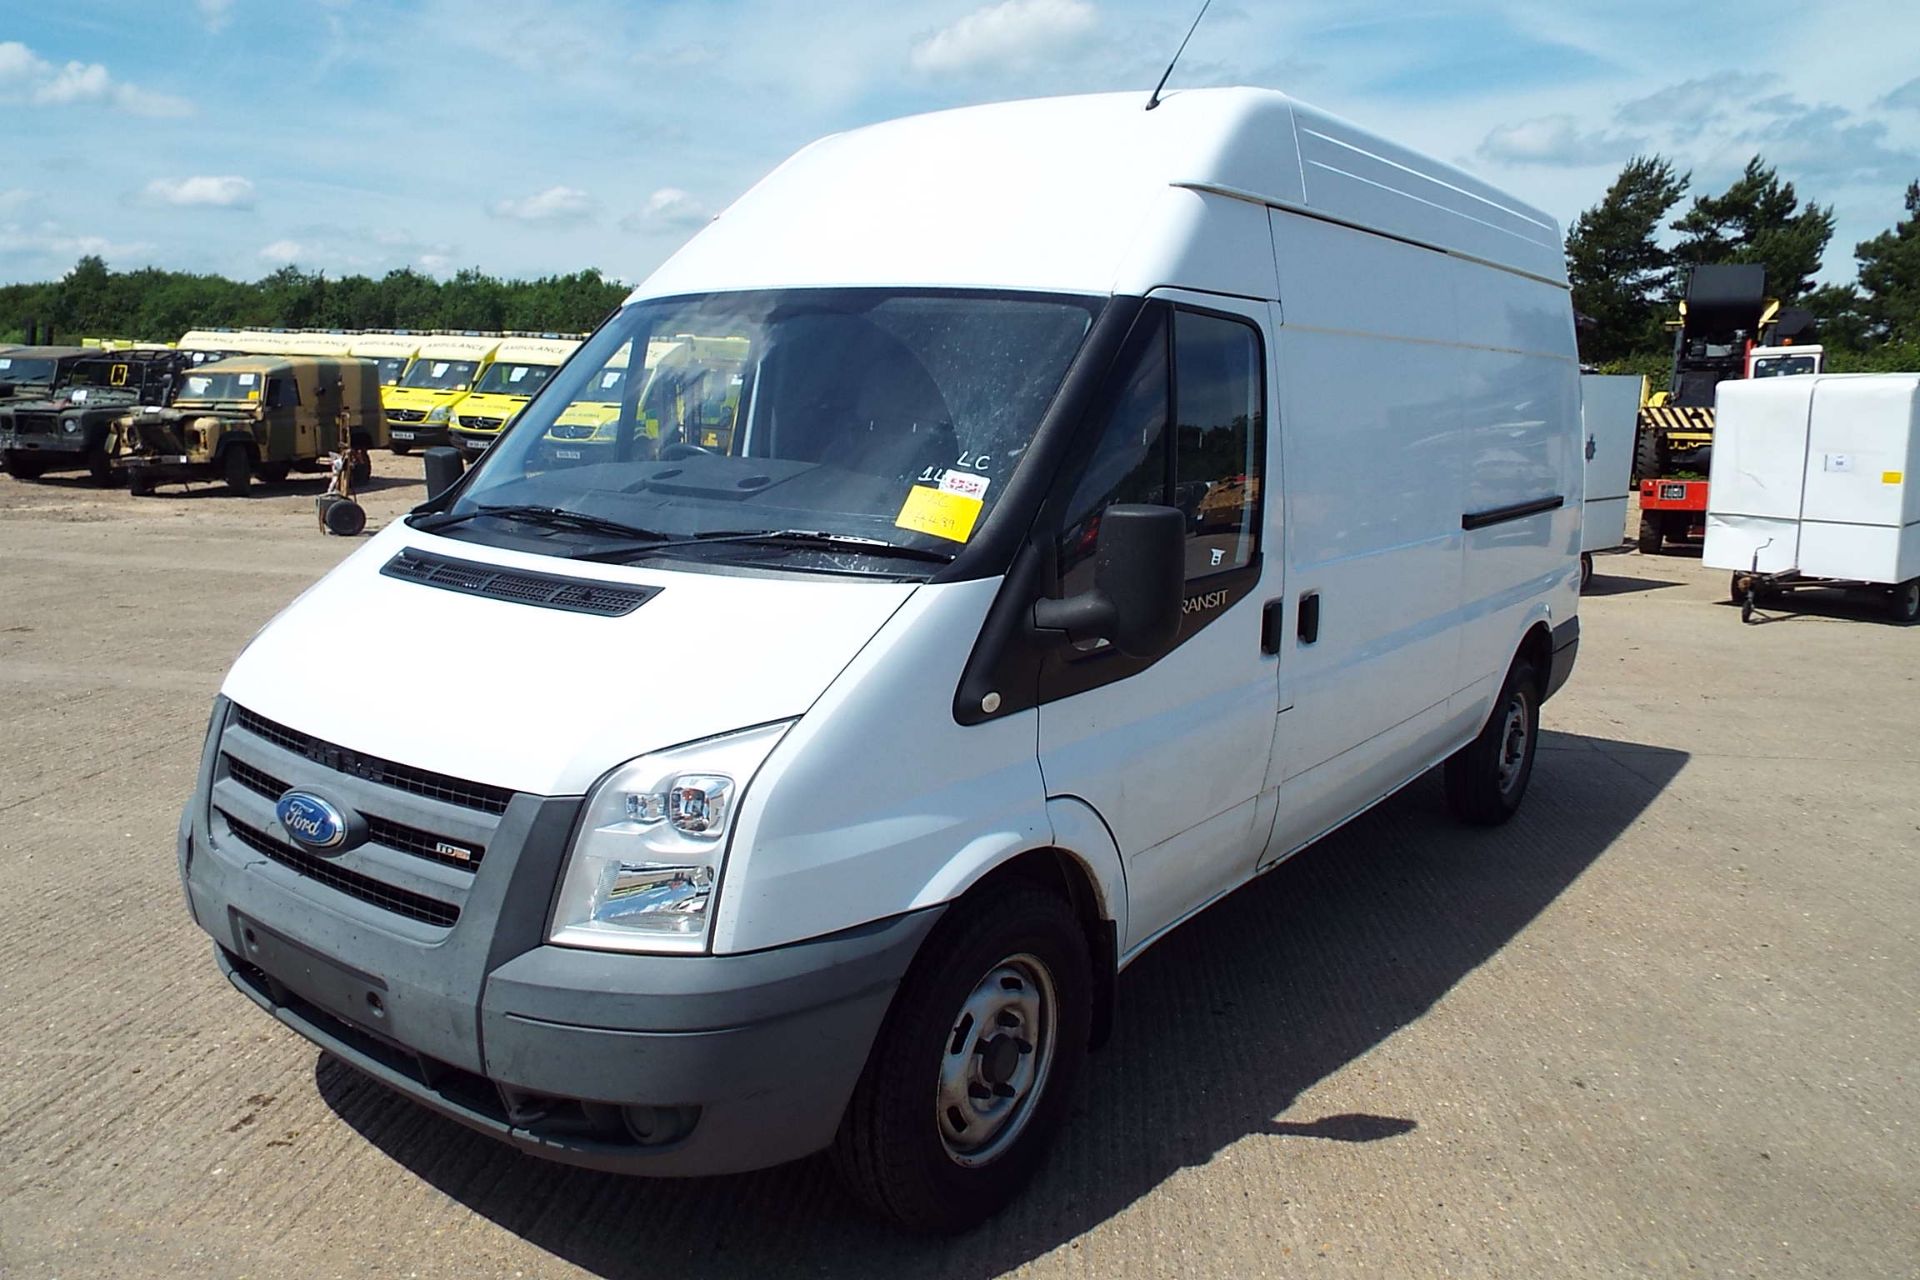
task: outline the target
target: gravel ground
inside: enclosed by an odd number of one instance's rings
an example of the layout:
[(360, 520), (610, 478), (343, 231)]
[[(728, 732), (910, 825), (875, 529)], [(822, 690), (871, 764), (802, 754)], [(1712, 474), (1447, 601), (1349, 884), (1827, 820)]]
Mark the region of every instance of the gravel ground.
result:
[[(171, 830), (190, 786), (209, 702), (230, 659), (265, 620), (355, 545), (315, 532), (311, 480), (235, 501), (211, 486), (153, 497), (0, 479), (0, 1276), (620, 1276), (1369, 1275), (1913, 1275), (1920, 1259), (1920, 1117), (1911, 1083), (1920, 1044), (1919, 630), (1886, 625), (1862, 602), (1811, 601), (1743, 628), (1719, 576), (1684, 558), (1607, 557), (1583, 608), (1586, 640), (1572, 684), (1547, 710), (1545, 743), (1523, 815), (1491, 836), (1452, 826), (1430, 777), (1177, 932), (1124, 976), (1120, 1031), (1084, 1077), (1070, 1130), (1027, 1197), (984, 1229), (950, 1242), (903, 1238), (859, 1216), (816, 1161), (752, 1176), (666, 1184), (593, 1175), (521, 1157), (385, 1093), (263, 1016), (219, 977), (176, 885)], [(376, 527), (419, 499), (419, 461), (384, 458), (368, 506)]]

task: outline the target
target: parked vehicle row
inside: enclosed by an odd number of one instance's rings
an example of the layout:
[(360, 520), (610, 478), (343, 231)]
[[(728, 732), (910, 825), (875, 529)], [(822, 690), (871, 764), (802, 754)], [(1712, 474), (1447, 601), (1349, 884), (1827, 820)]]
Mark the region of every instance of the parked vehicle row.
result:
[(319, 470), (328, 453), (343, 445), (405, 453), (425, 445), (455, 442), (468, 457), (481, 454), (578, 346), (578, 339), (548, 335), (355, 333), (199, 329), (170, 344), (93, 340), (81, 347), (0, 347), (0, 458), (19, 479), (36, 479), (51, 472), (84, 470), (99, 485), (125, 478), (139, 494), (165, 483), (218, 478), (234, 493), (247, 493), (255, 479), (278, 481), (294, 470)]

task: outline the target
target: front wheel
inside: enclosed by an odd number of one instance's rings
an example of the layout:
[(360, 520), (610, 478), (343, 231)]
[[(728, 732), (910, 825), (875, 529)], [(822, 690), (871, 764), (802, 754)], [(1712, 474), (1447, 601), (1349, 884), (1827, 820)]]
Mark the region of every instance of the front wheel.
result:
[(924, 943), (895, 998), (841, 1123), (831, 1155), (848, 1189), (871, 1209), (910, 1230), (953, 1233), (976, 1225), (1005, 1205), (1030, 1178), (1063, 1115), (1088, 1046), (1092, 992), (1091, 950), (1075, 915), (1065, 899), (1036, 886), (1011, 884), (955, 905)]
[(247, 450), (242, 447), (229, 447), (223, 456), (224, 482), (228, 493), (232, 496), (243, 498), (249, 496), (253, 477), (252, 461)]
[(389, 447), (391, 453), (397, 456), (406, 456), (411, 453), (413, 447), (411, 443), (396, 442), (392, 442)]
[(113, 486), (116, 478), (111, 463), (111, 458), (104, 443), (98, 443), (89, 448), (86, 455), (87, 468), (90, 482), (97, 487), (104, 488)]
[(22, 480), (37, 480), (46, 469), (40, 460), (23, 451), (10, 451), (5, 454), (5, 460), (9, 473)]
[(1489, 719), (1477, 737), (1445, 762), (1444, 775), (1446, 802), (1457, 817), (1472, 824), (1491, 826), (1506, 822), (1518, 810), (1531, 776), (1539, 732), (1539, 679), (1531, 663), (1523, 657), (1515, 661)]
[(259, 468), (259, 475), (262, 480), (268, 483), (278, 484), (287, 480), (291, 472), (291, 464), (287, 462), (263, 463)]
[(1594, 560), (1591, 552), (1582, 552), (1580, 556), (1580, 569), (1579, 588), (1582, 593), (1588, 588), (1594, 574)]
[(1910, 624), (1920, 619), (1920, 579), (1914, 579), (1892, 588), (1887, 600), (1888, 615), (1897, 622)]
[(1664, 544), (1664, 524), (1658, 513), (1641, 513), (1636, 547), (1641, 555), (1657, 555), (1662, 553)]

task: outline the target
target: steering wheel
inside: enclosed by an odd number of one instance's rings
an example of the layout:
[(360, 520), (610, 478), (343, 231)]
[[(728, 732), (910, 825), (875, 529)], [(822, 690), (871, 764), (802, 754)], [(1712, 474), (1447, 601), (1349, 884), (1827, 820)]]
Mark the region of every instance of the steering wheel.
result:
[(661, 461), (676, 460), (699, 455), (714, 456), (714, 450), (684, 441), (668, 444), (659, 451), (657, 459)]

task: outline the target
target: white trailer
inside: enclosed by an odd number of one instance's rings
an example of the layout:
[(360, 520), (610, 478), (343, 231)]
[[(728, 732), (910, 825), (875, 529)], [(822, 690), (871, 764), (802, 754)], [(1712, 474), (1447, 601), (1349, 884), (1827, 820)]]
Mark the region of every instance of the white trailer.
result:
[(1617, 550), (1625, 547), (1628, 499), (1639, 408), (1645, 397), (1645, 377), (1622, 375), (1585, 375), (1581, 376), (1583, 448), (1585, 462), (1581, 554), (1581, 584), (1584, 590), (1593, 573), (1593, 553)]
[(1733, 571), (1732, 594), (1749, 618), (1756, 599), (1806, 586), (1875, 588), (1885, 594), (1892, 617), (1908, 623), (1920, 616), (1920, 374), (1822, 375), (1725, 383), (1719, 388), (1704, 564)]

